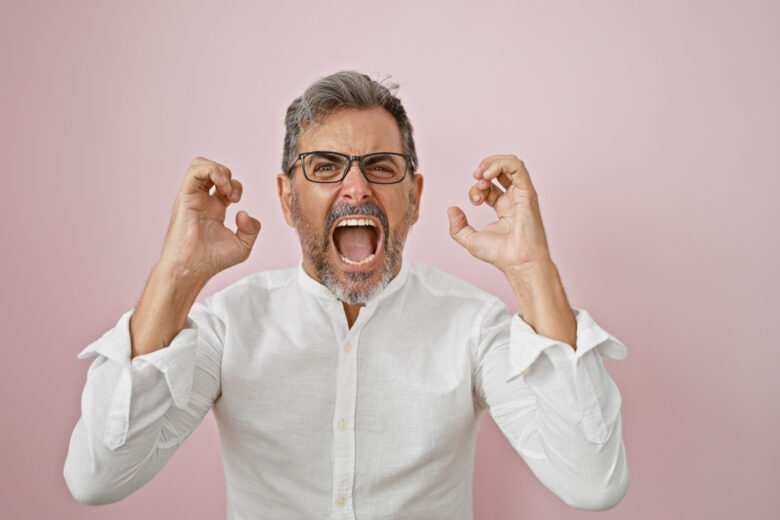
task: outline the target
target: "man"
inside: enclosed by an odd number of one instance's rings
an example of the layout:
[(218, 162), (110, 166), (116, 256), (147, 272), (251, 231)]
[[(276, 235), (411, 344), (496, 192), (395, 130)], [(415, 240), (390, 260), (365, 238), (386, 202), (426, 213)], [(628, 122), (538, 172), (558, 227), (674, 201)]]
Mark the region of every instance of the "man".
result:
[(299, 234), (303, 255), (299, 268), (253, 274), (197, 304), (197, 294), (214, 274), (248, 258), (261, 224), (244, 211), (237, 212), (235, 233), (224, 226), (225, 208), (241, 199), (242, 185), (227, 167), (199, 157), (190, 164), (177, 197), (162, 252), (136, 308), (125, 313), (114, 327), (78, 356), (98, 356), (90, 368), (82, 399), (82, 415), (75, 427), (65, 465), (66, 482), (77, 501), (94, 505), (118, 501), (150, 481), (212, 407), (218, 422), (226, 476), (229, 518), (470, 518), (474, 447), (482, 414), (488, 409), (504, 434), (540, 480), (566, 503), (582, 509), (605, 509), (619, 502), (627, 490), (629, 474), (621, 430), (620, 393), (603, 366), (601, 354), (622, 360), (626, 348), (581, 309), (570, 307), (549, 252), (535, 192), (523, 162), (511, 155), (486, 157), (475, 171), (470, 200), (493, 207), (499, 219), (476, 232), (458, 207), (449, 207), (450, 235), (472, 254), (502, 270), (513, 289), (522, 312), (512, 317), (502, 302), (464, 282), (401, 256), (408, 231), (418, 218), (423, 184), (408, 118), (399, 100), (385, 87), (362, 74), (343, 71), (315, 82), (289, 106), (282, 169), (276, 183), (285, 219)]

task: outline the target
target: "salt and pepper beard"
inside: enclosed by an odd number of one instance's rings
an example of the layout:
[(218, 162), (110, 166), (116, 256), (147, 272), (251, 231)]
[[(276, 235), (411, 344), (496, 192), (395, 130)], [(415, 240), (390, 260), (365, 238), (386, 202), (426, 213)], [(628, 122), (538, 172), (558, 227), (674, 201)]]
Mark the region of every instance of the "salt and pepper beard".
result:
[[(415, 211), (415, 196), (413, 188), (409, 193), (409, 210), (395, 233), (391, 233), (386, 215), (380, 207), (372, 202), (358, 206), (346, 204), (335, 207), (329, 213), (320, 236), (311, 224), (304, 216), (293, 188), (291, 202), (291, 216), (304, 252), (312, 263), (321, 282), (340, 300), (348, 304), (364, 304), (384, 289), (393, 278), (401, 263), (403, 247), (409, 230), (413, 224)], [(376, 217), (381, 223), (384, 233), (384, 262), (370, 271), (360, 272), (345, 272), (347, 281), (343, 282), (337, 279), (328, 262), (328, 251), (331, 246), (330, 238), (332, 229), (338, 219), (348, 215), (364, 215)], [(377, 269), (382, 269), (381, 278), (369, 287), (361, 287), (361, 283), (365, 283), (375, 275)]]

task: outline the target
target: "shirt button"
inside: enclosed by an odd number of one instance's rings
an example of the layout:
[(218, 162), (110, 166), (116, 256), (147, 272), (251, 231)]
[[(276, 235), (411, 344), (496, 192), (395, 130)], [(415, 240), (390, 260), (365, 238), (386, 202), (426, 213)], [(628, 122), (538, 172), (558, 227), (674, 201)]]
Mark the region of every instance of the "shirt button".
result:
[(344, 431), (347, 429), (347, 425), (345, 421), (344, 420), (340, 420), (338, 424), (338, 428), (339, 430)]
[(527, 369), (523, 370), (522, 375), (524, 375), (524, 376), (528, 374), (529, 370), (529, 368), (525, 368)]
[(338, 496), (337, 502), (338, 506), (343, 507), (346, 503), (346, 498), (342, 496), (340, 496), (339, 498)]
[(578, 366), (580, 365), (581, 359), (577, 359), (576, 364)]
[(350, 352), (352, 347), (351, 346), (349, 342), (346, 342), (344, 346), (344, 351), (348, 353)]

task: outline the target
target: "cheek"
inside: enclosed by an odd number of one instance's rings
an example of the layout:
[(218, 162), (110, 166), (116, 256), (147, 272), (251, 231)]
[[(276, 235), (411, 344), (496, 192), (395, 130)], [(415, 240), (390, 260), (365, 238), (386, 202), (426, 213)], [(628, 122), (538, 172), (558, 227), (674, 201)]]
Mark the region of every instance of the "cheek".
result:
[(411, 212), (413, 212), (413, 207), (408, 197), (398, 197), (393, 200), (391, 205), (385, 206), (388, 216), (389, 221), (394, 227), (406, 223)]
[(298, 204), (300, 212), (308, 222), (318, 228), (321, 228), (327, 218), (331, 206), (330, 199), (327, 193), (313, 192), (310, 190), (302, 190), (299, 194)]

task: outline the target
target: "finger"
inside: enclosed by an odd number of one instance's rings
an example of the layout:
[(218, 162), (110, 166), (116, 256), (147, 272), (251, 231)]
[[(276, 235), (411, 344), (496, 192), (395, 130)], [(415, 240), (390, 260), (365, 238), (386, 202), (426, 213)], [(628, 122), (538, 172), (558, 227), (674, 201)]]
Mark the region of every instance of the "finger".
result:
[(225, 194), (215, 187), (211, 193), (210, 191), (210, 196), (217, 198), (226, 208), (230, 203), (234, 203), (239, 201), (243, 190), (241, 183), (235, 179), (230, 179), (232, 189), (229, 196), (226, 196)]
[(242, 185), (239, 181), (235, 179), (231, 179), (232, 191), (230, 195), (230, 200), (235, 203), (239, 201), (241, 197), (243, 189)]
[(510, 155), (502, 154), (500, 155), (494, 155), (487, 157), (481, 161), (477, 168), (473, 174), (474, 178), (479, 179), (483, 178), (483, 174), (488, 168), (488, 167), (497, 162), (515, 160), (520, 160), (514, 155)]
[(495, 184), (487, 182), (487, 188), (483, 188), (483, 184), (481, 180), (478, 184), (473, 185), (469, 192), (470, 198), (475, 205), (481, 204), (483, 202), (487, 203), (490, 207), (494, 207), (498, 199), (504, 192)]
[(472, 185), (469, 189), (469, 201), (476, 206), (482, 204), (490, 191), (490, 189), (485, 189), (481, 188), (479, 183)]
[(465, 213), (459, 208), (454, 206), (447, 209), (450, 234), (455, 241), (468, 249), (468, 245), (470, 238), (475, 232), (474, 228), (469, 225)]
[(236, 226), (237, 224), (236, 236), (251, 250), (257, 238), (262, 224), (256, 219), (252, 217), (245, 211), (241, 210), (236, 215)]
[(218, 200), (225, 208), (232, 202), (231, 199), (219, 190), (215, 185), (210, 192), (209, 195), (214, 198)]
[[(511, 182), (504, 187), (507, 188), (511, 185), (524, 191), (535, 194), (535, 189), (531, 182), (530, 176), (523, 162), (515, 157), (512, 159), (497, 159), (487, 164), (481, 174), (479, 178), (490, 180), (497, 179), (503, 174)], [(502, 184), (504, 183), (499, 179)]]
[(473, 185), (469, 191), (469, 197), (472, 203), (476, 206), (484, 202), (492, 208), (495, 207), (497, 199), (505, 193), (499, 187), (492, 183), (488, 183), (488, 187), (485, 189), (482, 188), (482, 183), (478, 183)]
[(485, 200), (485, 201), (491, 208), (495, 208), (495, 206), (500, 196), (506, 193), (496, 185), (490, 182), (489, 192)]
[(218, 163), (197, 156), (192, 162), (189, 167), (182, 183), (181, 192), (189, 194), (204, 191), (208, 192), (213, 186), (217, 186), (217, 191), (226, 196), (230, 195), (232, 191), (231, 174), (230, 169)]

